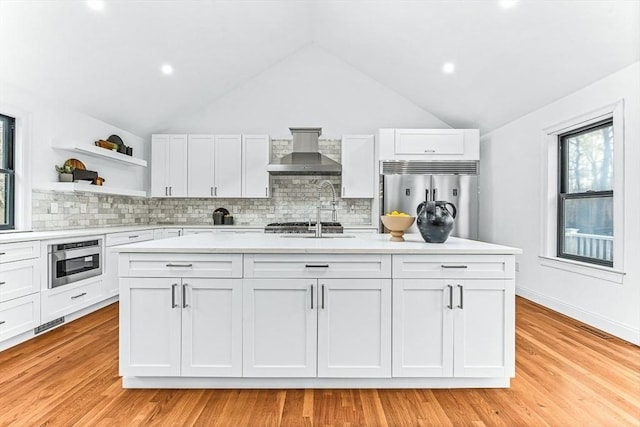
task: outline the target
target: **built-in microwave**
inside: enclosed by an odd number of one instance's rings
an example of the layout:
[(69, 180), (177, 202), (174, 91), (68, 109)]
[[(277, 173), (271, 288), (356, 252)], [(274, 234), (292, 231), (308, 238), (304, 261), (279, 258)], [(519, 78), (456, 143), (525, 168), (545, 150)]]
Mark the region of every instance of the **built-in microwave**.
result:
[(101, 275), (103, 267), (102, 264), (102, 238), (85, 238), (81, 240), (61, 243), (56, 243), (48, 245), (48, 266), (49, 273), (48, 288), (54, 288), (65, 285), (88, 278)]

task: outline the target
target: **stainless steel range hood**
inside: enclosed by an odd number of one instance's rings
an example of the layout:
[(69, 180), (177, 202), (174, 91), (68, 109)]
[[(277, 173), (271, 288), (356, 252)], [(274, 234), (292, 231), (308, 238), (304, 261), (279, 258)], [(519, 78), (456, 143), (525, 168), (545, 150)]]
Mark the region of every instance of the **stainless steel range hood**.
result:
[(290, 128), (293, 138), (293, 152), (278, 159), (273, 161), (267, 167), (267, 171), (273, 175), (341, 175), (341, 165), (333, 160), (320, 153), (318, 147), (318, 139), (321, 134), (322, 128)]

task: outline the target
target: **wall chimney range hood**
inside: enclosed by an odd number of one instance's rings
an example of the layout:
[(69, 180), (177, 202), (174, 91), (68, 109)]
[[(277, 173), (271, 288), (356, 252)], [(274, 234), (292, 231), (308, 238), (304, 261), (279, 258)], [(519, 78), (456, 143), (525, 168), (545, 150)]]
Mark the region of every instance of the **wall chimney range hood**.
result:
[(267, 171), (273, 175), (341, 175), (341, 165), (333, 160), (320, 153), (318, 147), (318, 139), (321, 134), (322, 128), (289, 128), (293, 136), (293, 152), (273, 161), (267, 167)]

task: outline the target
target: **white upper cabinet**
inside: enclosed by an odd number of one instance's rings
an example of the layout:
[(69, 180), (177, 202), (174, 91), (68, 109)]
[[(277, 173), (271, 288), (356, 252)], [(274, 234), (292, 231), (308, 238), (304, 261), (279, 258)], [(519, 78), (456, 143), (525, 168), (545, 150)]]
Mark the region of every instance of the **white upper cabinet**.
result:
[(270, 175), (267, 171), (267, 166), (270, 160), (271, 146), (270, 136), (266, 135), (243, 135), (242, 140), (242, 197), (251, 198), (266, 198), (270, 197)]
[(214, 169), (215, 178), (214, 197), (238, 198), (241, 197), (242, 185), (242, 135), (215, 135)]
[(214, 167), (215, 139), (213, 135), (189, 135), (188, 140), (188, 195), (191, 197), (214, 197), (215, 182)]
[(342, 198), (374, 198), (376, 173), (375, 172), (375, 148), (373, 135), (346, 135), (342, 137)]
[(183, 197), (187, 196), (187, 135), (165, 135), (152, 135), (152, 142), (151, 197)]
[(479, 129), (379, 129), (380, 160), (422, 160), (426, 161), (435, 160), (479, 160)]
[(242, 177), (241, 164), (241, 156), (242, 150), (241, 135), (189, 135), (188, 174), (188, 197), (222, 197), (233, 198), (241, 196), (241, 181)]

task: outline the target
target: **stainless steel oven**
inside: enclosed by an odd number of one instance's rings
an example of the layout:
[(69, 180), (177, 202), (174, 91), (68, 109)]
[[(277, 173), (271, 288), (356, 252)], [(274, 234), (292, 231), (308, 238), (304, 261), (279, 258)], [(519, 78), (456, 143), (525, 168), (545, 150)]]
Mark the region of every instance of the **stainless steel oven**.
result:
[(54, 288), (78, 281), (87, 278), (101, 275), (103, 267), (102, 262), (103, 251), (102, 238), (84, 238), (83, 240), (71, 241), (67, 241), (48, 245), (49, 271), (49, 275), (48, 288)]

